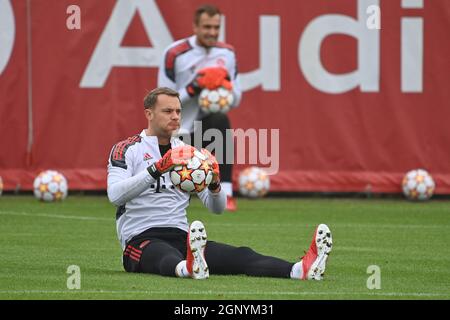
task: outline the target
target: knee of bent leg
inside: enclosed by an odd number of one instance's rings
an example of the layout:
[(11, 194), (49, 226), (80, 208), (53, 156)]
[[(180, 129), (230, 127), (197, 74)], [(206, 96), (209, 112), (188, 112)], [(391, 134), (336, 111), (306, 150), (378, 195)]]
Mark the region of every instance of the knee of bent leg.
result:
[(237, 247), (235, 250), (236, 253), (235, 253), (237, 257), (247, 259), (251, 257), (255, 254), (255, 251), (252, 249), (248, 247)]

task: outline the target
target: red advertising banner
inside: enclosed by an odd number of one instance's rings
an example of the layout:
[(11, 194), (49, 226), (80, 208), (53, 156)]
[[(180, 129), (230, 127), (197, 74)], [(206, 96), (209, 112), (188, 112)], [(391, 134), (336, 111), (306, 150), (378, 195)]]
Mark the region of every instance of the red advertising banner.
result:
[[(233, 129), (242, 129), (247, 135), (246, 156), (235, 166), (234, 177), (245, 167), (256, 164), (271, 170), (271, 191), (382, 192), (400, 192), (401, 179), (407, 171), (417, 168), (427, 169), (436, 181), (436, 194), (450, 194), (450, 68), (448, 32), (450, 28), (450, 2), (446, 0), (389, 0), (243, 1), (231, 0), (216, 2), (224, 14), (221, 38), (235, 47), (244, 94), (240, 106), (229, 113)], [(68, 178), (70, 189), (97, 190), (106, 189), (106, 163), (113, 144), (141, 131), (146, 125), (142, 102), (146, 93), (156, 86), (156, 77), (164, 48), (174, 41), (192, 34), (192, 14), (201, 1), (167, 0), (0, 0), (0, 173), (6, 190), (30, 190), (35, 176), (43, 169), (58, 169)]]

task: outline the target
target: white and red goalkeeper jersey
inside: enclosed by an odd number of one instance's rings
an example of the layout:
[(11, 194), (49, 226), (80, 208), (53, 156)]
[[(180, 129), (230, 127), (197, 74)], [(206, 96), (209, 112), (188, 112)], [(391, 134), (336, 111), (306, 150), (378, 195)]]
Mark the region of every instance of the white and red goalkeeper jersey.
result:
[(199, 70), (208, 67), (223, 67), (227, 70), (233, 85), (233, 89), (234, 101), (231, 107), (238, 107), (242, 95), (235, 53), (233, 47), (225, 43), (218, 42), (216, 46), (208, 49), (197, 44), (195, 35), (188, 38), (176, 41), (165, 50), (162, 63), (159, 69), (158, 78), (158, 87), (168, 87), (179, 92), (182, 105), (181, 128), (180, 133), (188, 133), (193, 131), (193, 125), (195, 120), (199, 120), (205, 116), (198, 104), (198, 96), (190, 97), (186, 90), (186, 86), (192, 81)]
[[(117, 232), (120, 243), (124, 249), (126, 242), (135, 236), (152, 227), (172, 227), (188, 231), (188, 224), (186, 210), (189, 204), (190, 194), (180, 191), (172, 184), (168, 173), (163, 174), (157, 181), (146, 171), (149, 166), (161, 158), (157, 136), (147, 136), (144, 129), (139, 135), (135, 135), (114, 145), (110, 154), (108, 166), (107, 191), (109, 200), (117, 206), (116, 220)], [(225, 207), (226, 197), (223, 191), (214, 194), (207, 188), (201, 192), (197, 194), (205, 206), (214, 213), (222, 213)], [(184, 144), (180, 139), (172, 138), (170, 147), (174, 148)]]

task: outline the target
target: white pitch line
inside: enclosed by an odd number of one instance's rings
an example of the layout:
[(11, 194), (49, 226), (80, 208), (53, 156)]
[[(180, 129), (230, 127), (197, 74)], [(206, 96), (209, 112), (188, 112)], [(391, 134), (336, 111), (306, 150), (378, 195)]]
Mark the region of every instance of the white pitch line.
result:
[[(299, 224), (285, 223), (238, 223), (214, 223), (213, 222), (214, 226), (227, 227), (231, 227), (236, 228), (236, 226), (261, 228), (262, 226), (266, 227), (275, 228), (284, 228), (288, 227), (293, 228), (308, 228), (316, 226), (312, 224), (307, 225), (304, 223)], [(376, 224), (376, 227), (382, 229), (398, 229), (396, 228), (405, 229), (439, 229), (443, 228), (450, 229), (450, 225), (419, 225), (397, 224), (384, 225)], [(349, 223), (345, 224), (339, 223), (332, 223), (328, 224), (331, 228), (373, 228), (375, 224), (363, 224), (357, 223), (353, 224)]]
[(114, 217), (108, 218), (97, 217), (87, 216), (83, 216), (63, 215), (51, 214), (41, 213), (19, 212), (0, 211), (0, 215), (8, 215), (29, 216), (33, 216), (49, 218), (64, 219), (84, 220), (103, 221), (115, 221)]
[(128, 290), (124, 291), (116, 290), (0, 290), (0, 294), (84, 294), (128, 294), (132, 293), (136, 294), (163, 295), (237, 295), (253, 295), (257, 296), (261, 295), (276, 296), (284, 295), (293, 296), (304, 296), (311, 295), (324, 296), (328, 295), (337, 296), (354, 296), (358, 295), (371, 296), (381, 296), (404, 297), (443, 297), (450, 298), (450, 293), (421, 293), (415, 292), (411, 293), (405, 292), (381, 292), (377, 291), (369, 292), (330, 292), (324, 291), (320, 292), (302, 291), (284, 291), (277, 292), (272, 291), (268, 292), (256, 291), (255, 292), (249, 291), (175, 291), (168, 292), (166, 291), (144, 290)]
[[(104, 221), (108, 221), (115, 222), (115, 217), (112, 211), (111, 218), (85, 216), (63, 215), (40, 213), (6, 211), (5, 211), (0, 211), (0, 215), (34, 216), (49, 218), (81, 220)], [(247, 228), (253, 227), (258, 228), (264, 227), (265, 228), (284, 228), (288, 227), (295, 228), (303, 228), (312, 227), (315, 225), (308, 223), (307, 225), (304, 223), (295, 224), (289, 223), (234, 223), (219, 222), (211, 224), (218, 227), (231, 227), (236, 228), (236, 226)], [(382, 224), (384, 225), (376, 224), (377, 228), (382, 229), (450, 229), (450, 225), (422, 225), (400, 224)], [(342, 223), (332, 223), (328, 225), (332, 228), (373, 228), (375, 224), (365, 224), (357, 223), (353, 224), (349, 223), (344, 224)]]

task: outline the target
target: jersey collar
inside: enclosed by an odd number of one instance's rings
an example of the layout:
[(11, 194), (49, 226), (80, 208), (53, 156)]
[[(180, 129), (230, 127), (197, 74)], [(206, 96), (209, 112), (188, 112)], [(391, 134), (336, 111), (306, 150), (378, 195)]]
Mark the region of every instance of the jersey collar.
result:
[[(192, 35), (192, 36), (188, 38), (188, 41), (192, 48), (194, 48), (196, 50), (200, 50), (206, 52), (207, 50), (206, 48), (202, 46), (197, 43), (197, 37), (196, 35)], [(212, 49), (211, 47), (210, 50)]]
[[(156, 136), (148, 136), (146, 133), (146, 129), (143, 129), (140, 135), (144, 140), (158, 145), (158, 140)], [(178, 144), (179, 139), (175, 137), (172, 137), (170, 140), (171, 145), (173, 146), (177, 146)]]

